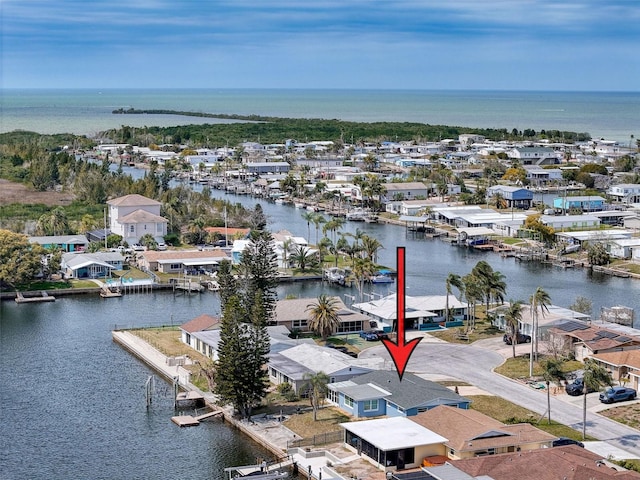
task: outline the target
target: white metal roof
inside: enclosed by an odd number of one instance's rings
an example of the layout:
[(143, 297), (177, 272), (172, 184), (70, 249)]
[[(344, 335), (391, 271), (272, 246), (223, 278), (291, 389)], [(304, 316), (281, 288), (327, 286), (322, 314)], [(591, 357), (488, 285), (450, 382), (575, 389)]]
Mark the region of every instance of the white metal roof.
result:
[(383, 451), (387, 451), (426, 445), (438, 444), (447, 442), (447, 439), (405, 417), (393, 417), (387, 418), (339, 424), (344, 428)]

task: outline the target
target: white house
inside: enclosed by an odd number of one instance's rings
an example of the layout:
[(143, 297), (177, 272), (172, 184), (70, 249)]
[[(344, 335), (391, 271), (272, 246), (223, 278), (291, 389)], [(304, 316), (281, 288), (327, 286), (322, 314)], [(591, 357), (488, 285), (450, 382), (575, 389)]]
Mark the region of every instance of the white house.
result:
[(161, 203), (155, 200), (136, 194), (132, 194), (106, 201), (109, 208), (109, 225), (111, 233), (121, 235), (124, 241), (130, 244), (139, 243), (140, 238), (146, 234), (151, 234), (157, 241), (162, 240), (167, 233), (167, 225), (168, 221), (160, 215)]
[(607, 192), (608, 195), (614, 198), (616, 202), (623, 203), (640, 203), (640, 184), (619, 184), (610, 186)]
[(519, 160), (524, 165), (552, 165), (557, 163), (558, 158), (556, 153), (553, 149), (546, 147), (516, 147), (508, 152), (509, 158)]

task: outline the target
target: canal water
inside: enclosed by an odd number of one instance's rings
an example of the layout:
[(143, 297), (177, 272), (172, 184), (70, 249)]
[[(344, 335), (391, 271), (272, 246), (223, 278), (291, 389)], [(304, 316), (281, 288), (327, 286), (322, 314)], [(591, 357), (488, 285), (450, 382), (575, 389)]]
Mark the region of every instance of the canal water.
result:
[[(165, 291), (104, 300), (97, 295), (60, 298), (52, 303), (18, 305), (13, 302), (0, 302), (0, 475), (3, 479), (134, 478), (176, 479), (218, 479), (226, 466), (251, 463), (266, 453), (245, 437), (217, 421), (182, 430), (169, 421), (174, 413), (169, 386), (160, 380), (153, 405), (147, 411), (144, 385), (152, 371), (112, 341), (110, 332), (115, 326), (140, 326), (163, 323), (182, 323), (203, 313), (218, 314), (220, 309), (217, 295), (209, 292), (196, 296), (175, 296)], [(380, 224), (346, 223), (344, 231), (353, 233), (358, 228), (377, 238), (385, 247), (380, 253), (380, 262), (395, 268), (396, 246), (406, 246), (407, 295), (445, 294), (445, 278), (451, 272), (465, 276), (479, 260), (486, 260), (506, 277), (507, 286), (506, 299), (525, 300), (540, 286), (548, 291), (554, 304), (567, 307), (580, 295), (593, 301), (594, 317), (602, 306), (625, 305), (640, 311), (640, 281), (590, 273), (586, 270), (523, 263), (491, 253), (484, 253), (452, 246), (440, 240), (407, 236), (404, 227)], [(214, 190), (213, 194), (252, 208), (259, 201), (269, 219), (270, 230), (286, 229), (296, 235), (307, 236), (307, 225), (300, 210), (242, 196), (232, 196)], [(327, 285), (319, 281), (282, 284), (277, 291), (280, 299), (287, 295), (314, 297), (322, 292), (341, 296), (349, 303), (348, 295), (357, 295), (357, 291)], [(371, 285), (369, 291), (383, 295), (394, 291), (396, 284)], [(311, 237), (315, 240), (315, 228), (311, 225)]]

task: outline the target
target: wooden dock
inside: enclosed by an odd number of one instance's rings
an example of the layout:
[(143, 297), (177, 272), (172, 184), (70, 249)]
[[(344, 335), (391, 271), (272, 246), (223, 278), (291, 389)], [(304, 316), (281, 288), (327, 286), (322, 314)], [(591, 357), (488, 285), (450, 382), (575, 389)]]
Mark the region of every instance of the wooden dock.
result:
[(41, 291), (39, 296), (29, 297), (25, 297), (21, 292), (17, 292), (16, 295), (15, 302), (20, 304), (25, 303), (35, 303), (48, 302), (52, 302), (56, 300), (55, 296), (51, 296), (45, 291)]
[(180, 427), (185, 427), (198, 426), (201, 421), (223, 414), (223, 412), (219, 410), (215, 410), (195, 417), (190, 415), (183, 415), (171, 417), (171, 421)]

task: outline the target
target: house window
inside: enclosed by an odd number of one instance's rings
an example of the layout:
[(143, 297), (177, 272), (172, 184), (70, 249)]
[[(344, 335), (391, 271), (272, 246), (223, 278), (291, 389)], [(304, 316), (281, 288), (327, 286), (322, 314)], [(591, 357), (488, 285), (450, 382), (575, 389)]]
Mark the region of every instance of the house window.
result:
[(378, 398), (373, 400), (365, 400), (363, 403), (363, 408), (365, 412), (376, 411), (379, 409), (379, 402)]
[(129, 229), (130, 233), (135, 233), (135, 227), (134, 225), (130, 225)]
[(307, 327), (307, 321), (306, 319), (302, 319), (300, 320), (293, 320), (292, 322), (292, 326), (293, 328), (304, 329)]
[(344, 400), (344, 405), (350, 408), (353, 408), (353, 402), (354, 402), (352, 398), (345, 395)]
[(339, 399), (338, 398), (338, 392), (337, 392), (333, 390), (328, 390), (327, 395), (327, 400), (335, 404), (338, 404)]
[(162, 225), (163, 224), (160, 223), (156, 224), (156, 232), (158, 233), (162, 233), (163, 231)]
[(181, 268), (181, 264), (177, 263), (178, 264), (171, 264), (170, 267), (171, 270), (180, 270)]

